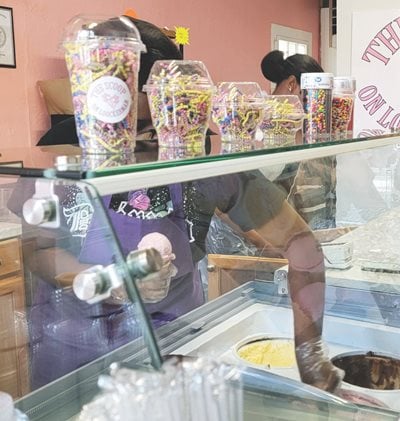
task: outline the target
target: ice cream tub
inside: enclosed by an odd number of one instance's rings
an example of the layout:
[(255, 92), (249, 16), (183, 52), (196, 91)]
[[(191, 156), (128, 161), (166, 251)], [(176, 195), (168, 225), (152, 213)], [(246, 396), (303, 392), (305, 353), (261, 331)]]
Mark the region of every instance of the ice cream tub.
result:
[(292, 338), (284, 337), (269, 336), (265, 334), (256, 334), (247, 337), (235, 344), (232, 350), (236, 359), (245, 364), (257, 368), (270, 370), (291, 369), (297, 369), (294, 340)]
[(344, 370), (345, 374), (343, 381), (343, 388), (352, 391), (359, 392), (371, 397), (370, 405), (379, 406), (374, 400), (382, 403), (393, 409), (400, 410), (400, 356), (397, 356), (385, 353), (369, 351), (352, 351), (334, 356), (331, 360), (334, 365)]

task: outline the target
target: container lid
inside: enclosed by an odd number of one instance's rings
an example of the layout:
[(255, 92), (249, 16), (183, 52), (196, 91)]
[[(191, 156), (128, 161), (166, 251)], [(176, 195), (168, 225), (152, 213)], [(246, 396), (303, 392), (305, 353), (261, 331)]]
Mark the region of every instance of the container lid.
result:
[(257, 82), (220, 82), (217, 86), (217, 91), (214, 97), (213, 101), (214, 103), (227, 102), (256, 104), (265, 105), (265, 97), (264, 93)]
[(356, 85), (357, 87), (356, 82), (356, 78), (353, 76), (351, 77), (352, 83), (353, 92), (357, 91), (356, 90)]
[(332, 73), (301, 73), (301, 89), (333, 89), (333, 81), (334, 77)]
[(345, 93), (353, 93), (355, 89), (355, 78), (351, 77), (343, 76), (339, 77), (334, 77), (334, 85), (333, 90), (338, 91)]
[(208, 87), (212, 87), (213, 83), (206, 67), (203, 62), (192, 60), (158, 60), (153, 65), (146, 83), (142, 90), (147, 91), (153, 87), (166, 86), (192, 86), (192, 85)]
[(130, 47), (135, 46), (138, 51), (146, 51), (146, 46), (142, 43), (139, 31), (131, 20), (127, 16), (114, 17), (79, 15), (72, 18), (68, 23), (64, 31), (63, 41), (63, 45), (74, 42), (83, 43), (99, 39), (127, 41), (130, 43)]

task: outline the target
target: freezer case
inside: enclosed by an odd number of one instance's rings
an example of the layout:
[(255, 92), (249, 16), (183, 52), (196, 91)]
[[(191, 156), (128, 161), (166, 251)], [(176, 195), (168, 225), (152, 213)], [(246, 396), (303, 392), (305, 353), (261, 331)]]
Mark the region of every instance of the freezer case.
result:
[[(278, 295), (278, 284), (255, 281), (219, 298), (196, 312), (195, 321), (189, 324), (189, 330), (181, 332), (177, 331), (168, 333), (165, 340), (165, 344), (167, 352), (193, 356), (209, 356), (234, 364), (251, 367), (289, 379), (300, 381), (295, 359), (290, 356), (276, 360), (272, 354), (270, 364), (261, 362), (255, 364), (240, 356), (240, 348), (247, 343), (254, 343), (263, 339), (277, 341), (278, 352), (290, 352), (290, 348), (281, 346), (293, 339), (293, 319), (288, 297)], [(386, 377), (386, 384), (381, 377), (381, 389), (371, 378), (370, 383), (356, 378), (345, 379), (342, 389), (351, 392), (364, 394), (384, 406), (400, 413), (400, 393), (398, 381), (399, 371), (399, 355), (397, 343), (398, 326), (389, 326), (384, 318), (376, 296), (368, 298), (365, 288), (358, 291), (341, 287), (328, 286), (326, 300), (327, 312), (324, 321), (323, 337), (327, 345), (331, 361), (337, 361), (341, 358), (352, 355), (385, 357), (393, 363), (390, 367), (388, 363), (381, 369), (380, 376)], [(353, 301), (345, 302), (340, 298), (347, 293), (360, 300), (357, 308)], [(168, 347), (166, 342), (170, 340), (177, 348)], [(365, 362), (359, 366), (366, 371)], [(214, 311), (206, 306), (215, 305)], [(269, 352), (274, 353), (274, 349), (269, 348)], [(305, 386), (299, 383), (300, 388)]]
[[(278, 294), (277, 285), (272, 282), (252, 281), (218, 298), (157, 330), (158, 342), (163, 355), (179, 355), (206, 358), (237, 365), (242, 375), (244, 394), (244, 420), (295, 420), (301, 415), (307, 419), (352, 420), (397, 420), (400, 414), (399, 400), (400, 390), (379, 391), (360, 387), (344, 382), (343, 387), (348, 396), (361, 396), (370, 400), (359, 400), (356, 406), (345, 399), (306, 385), (300, 382), (296, 364), (282, 368), (248, 363), (238, 357), (237, 351), (242, 342), (256, 338), (289, 340), (293, 337), (292, 316), (288, 297)], [(60, 379), (49, 387), (38, 390), (16, 403), (17, 407), (28, 414), (31, 420), (63, 420), (74, 419), (84, 404), (88, 402), (98, 393), (97, 382), (99, 374), (107, 373), (111, 361), (122, 361), (124, 366), (140, 370), (145, 368), (149, 362), (143, 342), (136, 340), (115, 351)], [(356, 313), (353, 308), (335, 307), (337, 287), (328, 287), (328, 310), (325, 321), (324, 334), (331, 358), (353, 353), (369, 351), (388, 356), (396, 356), (398, 328), (385, 326), (379, 319), (379, 310), (361, 306)]]

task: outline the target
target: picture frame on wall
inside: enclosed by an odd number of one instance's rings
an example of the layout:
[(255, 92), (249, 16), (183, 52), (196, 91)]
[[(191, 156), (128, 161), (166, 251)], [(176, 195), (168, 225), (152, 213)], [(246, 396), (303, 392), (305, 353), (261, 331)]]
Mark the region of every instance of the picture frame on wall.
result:
[(13, 17), (13, 13), (12, 8), (8, 7), (0, 6), (0, 67), (16, 68), (15, 41), (14, 36)]

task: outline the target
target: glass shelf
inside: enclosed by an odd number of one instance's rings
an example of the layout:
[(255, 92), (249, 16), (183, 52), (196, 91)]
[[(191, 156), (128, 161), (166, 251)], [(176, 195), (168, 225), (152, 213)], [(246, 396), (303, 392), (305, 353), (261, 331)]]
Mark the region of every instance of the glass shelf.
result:
[[(212, 152), (208, 155), (175, 159), (160, 159), (157, 143), (151, 142), (139, 142), (137, 152), (132, 156), (115, 156), (109, 157), (92, 155), (82, 156), (80, 147), (69, 145), (65, 145), (45, 147), (34, 147), (23, 151), (24, 168), (17, 168), (7, 165), (0, 165), (0, 174), (19, 175), (52, 178), (78, 179), (85, 180), (96, 187), (100, 194), (106, 194), (126, 191), (133, 188), (140, 188), (144, 182), (149, 187), (156, 186), (165, 183), (174, 183), (236, 172), (239, 165), (242, 170), (253, 170), (261, 167), (285, 163), (292, 163), (301, 160), (319, 158), (326, 156), (358, 151), (377, 147), (390, 145), (400, 141), (399, 134), (387, 134), (381, 136), (308, 144), (263, 149), (225, 154)], [(17, 155), (21, 160), (21, 150), (5, 149), (2, 153), (1, 159), (9, 161), (15, 160)], [(112, 182), (109, 176), (114, 176)], [(214, 138), (211, 142), (218, 141)], [(178, 154), (173, 151), (172, 155)]]

